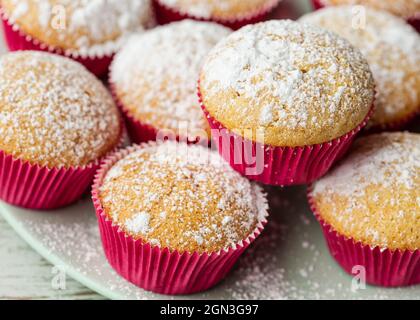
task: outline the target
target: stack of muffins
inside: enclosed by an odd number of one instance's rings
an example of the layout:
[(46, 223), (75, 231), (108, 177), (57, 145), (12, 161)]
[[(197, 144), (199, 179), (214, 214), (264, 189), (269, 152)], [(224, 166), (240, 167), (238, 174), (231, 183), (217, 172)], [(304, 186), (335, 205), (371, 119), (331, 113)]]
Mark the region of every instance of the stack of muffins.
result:
[[(352, 26), (355, 7), (347, 6), (324, 9), (304, 17), (298, 22), (279, 20), (258, 23), (277, 5), (278, 0), (219, 1), (173, 0), (78, 1), (42, 0), (37, 2), (0, 0), (7, 43), (11, 50), (28, 50), (3, 55), (0, 62), (0, 198), (12, 204), (32, 209), (54, 209), (76, 202), (92, 184), (92, 195), (106, 256), (115, 270), (129, 281), (145, 289), (164, 294), (186, 294), (206, 290), (224, 278), (244, 251), (262, 233), (268, 217), (267, 198), (258, 183), (281, 186), (309, 184), (309, 202), (321, 224), (332, 254), (347, 272), (357, 265), (366, 266), (368, 282), (386, 286), (408, 285), (420, 282), (420, 193), (420, 136), (413, 133), (394, 133), (370, 134), (374, 131), (399, 130), (417, 115), (420, 107), (420, 36), (403, 20), (385, 12), (365, 8), (365, 26)], [(109, 72), (109, 91), (89, 70), (99, 77)], [(133, 145), (123, 149), (125, 131), (124, 122)], [(156, 21), (169, 24), (151, 29)], [(366, 135), (352, 144), (361, 131)], [(98, 18), (99, 11), (107, 17)]]

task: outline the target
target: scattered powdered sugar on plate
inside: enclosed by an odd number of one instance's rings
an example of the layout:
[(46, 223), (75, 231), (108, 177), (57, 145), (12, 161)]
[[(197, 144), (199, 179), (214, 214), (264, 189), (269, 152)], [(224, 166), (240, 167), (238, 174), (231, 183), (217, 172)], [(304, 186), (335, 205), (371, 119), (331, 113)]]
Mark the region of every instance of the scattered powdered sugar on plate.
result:
[[(20, 234), (24, 233), (31, 236), (31, 245), (36, 244), (36, 249), (44, 248), (43, 255), (55, 263), (72, 277), (114, 299), (226, 299), (396, 299), (411, 299), (417, 296), (418, 287), (399, 289), (386, 289), (368, 286), (366, 290), (351, 291), (352, 278), (343, 272), (330, 257), (319, 227), (306, 204), (306, 191), (303, 187), (283, 189), (268, 188), (271, 211), (271, 220), (261, 236), (240, 260), (237, 267), (221, 284), (206, 292), (189, 296), (162, 296), (147, 292), (132, 285), (116, 274), (108, 264), (104, 255), (94, 210), (90, 200), (86, 199), (71, 207), (54, 212), (45, 213), (28, 211), (0, 204), (2, 213), (8, 221), (20, 226)], [(302, 278), (301, 273), (308, 276)]]
[(208, 124), (199, 106), (197, 99), (197, 81), (202, 64), (209, 51), (222, 39), (230, 34), (230, 30), (217, 24), (187, 20), (160, 27), (139, 35), (133, 36), (117, 55), (111, 67), (111, 81), (115, 86), (117, 96), (132, 115), (142, 121), (160, 129), (168, 129), (175, 130), (185, 124), (191, 130), (207, 130)]
[[(37, 243), (37, 251), (41, 246), (44, 250), (43, 255), (67, 271), (67, 275), (76, 278), (93, 289), (98, 290), (107, 297), (118, 299), (136, 299), (140, 300), (153, 299), (244, 299), (248, 298), (287, 299), (299, 298), (326, 299), (417, 299), (420, 295), (419, 286), (401, 289), (386, 289), (368, 286), (366, 290), (361, 290), (356, 293), (351, 292), (351, 277), (345, 274), (341, 270), (329, 256), (318, 225), (307, 208), (305, 188), (273, 189), (269, 191), (270, 204), (272, 208), (270, 223), (259, 239), (240, 261), (237, 269), (229, 275), (223, 283), (208, 292), (184, 297), (160, 296), (135, 287), (117, 275), (108, 264), (103, 252), (94, 210), (90, 199), (85, 199), (73, 206), (60, 210), (46, 213), (23, 210), (0, 203), (1, 212), (14, 226), (20, 225), (19, 233), (32, 236), (31, 244)], [(302, 269), (309, 277), (303, 279), (299, 274)]]

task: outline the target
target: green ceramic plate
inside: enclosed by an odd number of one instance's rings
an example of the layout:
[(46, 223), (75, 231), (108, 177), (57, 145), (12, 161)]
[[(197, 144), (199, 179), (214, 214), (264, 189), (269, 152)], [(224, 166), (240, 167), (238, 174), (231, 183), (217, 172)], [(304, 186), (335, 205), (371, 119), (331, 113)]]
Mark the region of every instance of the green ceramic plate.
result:
[[(305, 189), (301, 187), (284, 189), (269, 188), (270, 205), (272, 209), (271, 221), (262, 235), (240, 261), (228, 278), (216, 287), (207, 292), (186, 297), (168, 297), (172, 299), (350, 299), (418, 299), (420, 295), (420, 286), (400, 289), (389, 289), (370, 287), (357, 289), (352, 287), (352, 277), (343, 272), (329, 255), (319, 226), (313, 217), (306, 203)], [(0, 203), (0, 212), (21, 237), (46, 259), (55, 265), (64, 269), (68, 275), (95, 291), (110, 299), (153, 299), (168, 298), (139, 289), (118, 276), (108, 264), (103, 253), (94, 211), (88, 196), (76, 205), (52, 212), (40, 212), (24, 210)], [(283, 5), (277, 16), (285, 17), (296, 16), (308, 10), (309, 6), (307, 1), (290, 0)]]

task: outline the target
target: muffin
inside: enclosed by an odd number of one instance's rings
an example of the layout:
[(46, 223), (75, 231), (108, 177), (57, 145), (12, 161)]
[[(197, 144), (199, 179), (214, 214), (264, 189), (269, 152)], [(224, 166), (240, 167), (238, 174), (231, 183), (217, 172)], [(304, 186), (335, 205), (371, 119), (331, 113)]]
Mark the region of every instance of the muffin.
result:
[(61, 54), (75, 59), (83, 64), (96, 75), (101, 76), (106, 73), (113, 55), (121, 46), (129, 34), (140, 31), (153, 23), (152, 7), (149, 0), (111, 0), (107, 1), (97, 0), (86, 1), (82, 0), (69, 1), (65, 0), (40, 0), (36, 1), (26, 0), (0, 0), (5, 36), (10, 50), (41, 50)]
[[(237, 259), (254, 239), (259, 235), (266, 221), (267, 211), (267, 200), (260, 187), (250, 182), (231, 169), (217, 154), (202, 146), (183, 144), (171, 141), (159, 144), (152, 142), (129, 148), (108, 158), (97, 175), (93, 189), (93, 198), (98, 218), (106, 255), (113, 268), (129, 281), (145, 289), (164, 294), (187, 294), (205, 290), (213, 286), (227, 274)], [(146, 255), (151, 258), (146, 260), (142, 259)]]
[(369, 6), (375, 9), (388, 11), (389, 12), (408, 21), (410, 23), (420, 32), (420, 0), (312, 0), (316, 9), (318, 9), (326, 6), (347, 5), (362, 5)]
[(199, 93), (203, 108), (214, 131), (220, 129), (220, 136), (214, 138), (222, 155), (235, 169), (248, 177), (267, 184), (282, 185), (301, 184), (313, 181), (326, 173), (331, 166), (347, 149), (360, 129), (364, 127), (371, 112), (374, 95), (374, 81), (368, 65), (362, 54), (344, 39), (332, 33), (310, 25), (284, 20), (277, 20), (245, 27), (220, 42), (208, 56), (201, 71)]
[(360, 49), (368, 61), (376, 82), (377, 95), (375, 105), (376, 109), (368, 126), (373, 130), (397, 129), (405, 124), (414, 117), (420, 110), (420, 36), (415, 30), (401, 19), (386, 12), (365, 8), (365, 24), (362, 28), (353, 24), (356, 7), (352, 6), (339, 6), (320, 10), (302, 17), (300, 21), (314, 24), (334, 32), (347, 39), (355, 46)]
[(159, 23), (164, 24), (188, 18), (196, 20), (217, 22), (233, 29), (238, 29), (245, 25), (260, 22), (264, 20), (272, 10), (276, 7), (280, 0), (153, 0), (157, 19)]
[(107, 90), (99, 80), (78, 63), (63, 57), (47, 53), (31, 51), (21, 51), (0, 56), (0, 198), (12, 204), (35, 209), (52, 209), (72, 203), (79, 198), (93, 180), (94, 173), (99, 165), (99, 160), (116, 147), (121, 139), (122, 126), (118, 110)]
[(412, 133), (384, 133), (368, 136), (356, 141), (351, 154), (325, 177), (314, 184), (309, 196), (312, 207), (322, 225), (331, 253), (347, 272), (351, 273), (354, 266), (358, 265), (366, 267), (366, 279), (368, 283), (385, 286), (400, 286), (420, 283), (420, 135)]
[(148, 32), (132, 37), (117, 56), (111, 66), (110, 81), (115, 98), (126, 116), (129, 132), (134, 142), (138, 143), (157, 139), (161, 140), (165, 136), (197, 142), (199, 140), (208, 140), (210, 129), (198, 103), (196, 91), (198, 78), (201, 66), (207, 54), (218, 42), (229, 34), (230, 30), (218, 24), (185, 20), (154, 29)]

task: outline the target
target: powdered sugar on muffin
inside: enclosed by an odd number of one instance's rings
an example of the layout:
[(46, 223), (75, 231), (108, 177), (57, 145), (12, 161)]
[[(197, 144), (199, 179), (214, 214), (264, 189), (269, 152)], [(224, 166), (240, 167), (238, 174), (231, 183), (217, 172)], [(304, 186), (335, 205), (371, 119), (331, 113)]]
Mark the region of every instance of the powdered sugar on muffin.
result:
[(50, 54), (30, 51), (23, 51), (4, 55), (0, 59), (0, 149), (8, 154), (35, 164), (57, 167), (82, 166), (96, 160), (114, 148), (119, 141), (121, 132), (119, 113), (110, 95), (102, 83), (91, 74), (81, 65), (69, 59)]
[(420, 16), (420, 0), (319, 0), (322, 4), (327, 5), (362, 5), (369, 6), (376, 9), (386, 10), (394, 14), (405, 18), (409, 18), (417, 16)]
[(211, 19), (211, 18), (226, 19), (233, 19), (245, 17), (260, 11), (265, 11), (270, 8), (275, 6), (280, 0), (157, 0), (162, 4), (168, 7), (179, 11), (185, 14), (193, 15), (198, 18)]
[(250, 182), (231, 169), (217, 154), (204, 147), (168, 142), (160, 145), (144, 145), (117, 162), (108, 172), (100, 189), (101, 204), (108, 215), (127, 232), (134, 237), (159, 246), (182, 252), (216, 252), (233, 246), (246, 239), (265, 218), (266, 210), (266, 202), (262, 196), (260, 188)]
[(124, 106), (134, 117), (159, 129), (167, 129), (176, 130), (184, 126), (193, 132), (200, 130), (205, 134), (209, 129), (198, 103), (196, 91), (197, 81), (202, 64), (209, 51), (222, 39), (230, 34), (230, 30), (217, 24), (186, 20), (160, 27), (143, 34), (132, 37), (128, 43), (116, 57), (111, 67), (111, 80), (118, 98)]
[(412, 133), (384, 133), (377, 135), (372, 135), (357, 140), (349, 156), (326, 176), (314, 184), (313, 195), (317, 209), (322, 217), (326, 221), (342, 234), (362, 242), (392, 249), (409, 249), (414, 250), (420, 247), (420, 145), (420, 135)]
[(96, 56), (108, 55), (114, 53), (126, 39), (129, 34), (140, 31), (153, 23), (153, 15), (151, 9), (150, 0), (40, 0), (36, 1), (28, 0), (1, 0), (2, 11), (8, 20), (27, 35), (44, 43), (49, 46), (62, 49), (68, 54), (74, 54)]
[(373, 73), (377, 87), (376, 111), (371, 121), (371, 125), (384, 125), (401, 121), (420, 110), (420, 37), (416, 31), (404, 21), (386, 12), (365, 8), (363, 14), (363, 20), (356, 19), (360, 13), (358, 7), (350, 6), (329, 7), (304, 16), (300, 21), (315, 24), (343, 36), (362, 51), (368, 61)]
[(211, 115), (224, 125), (233, 131), (241, 129), (264, 129), (266, 143), (281, 146), (299, 146), (326, 142), (345, 134), (359, 125), (367, 115), (371, 107), (374, 94), (374, 81), (368, 65), (362, 54), (345, 40), (334, 34), (312, 26), (289, 21), (271, 21), (264, 23), (245, 27), (225, 39), (212, 50), (204, 65), (201, 75), (201, 90), (204, 104)]

